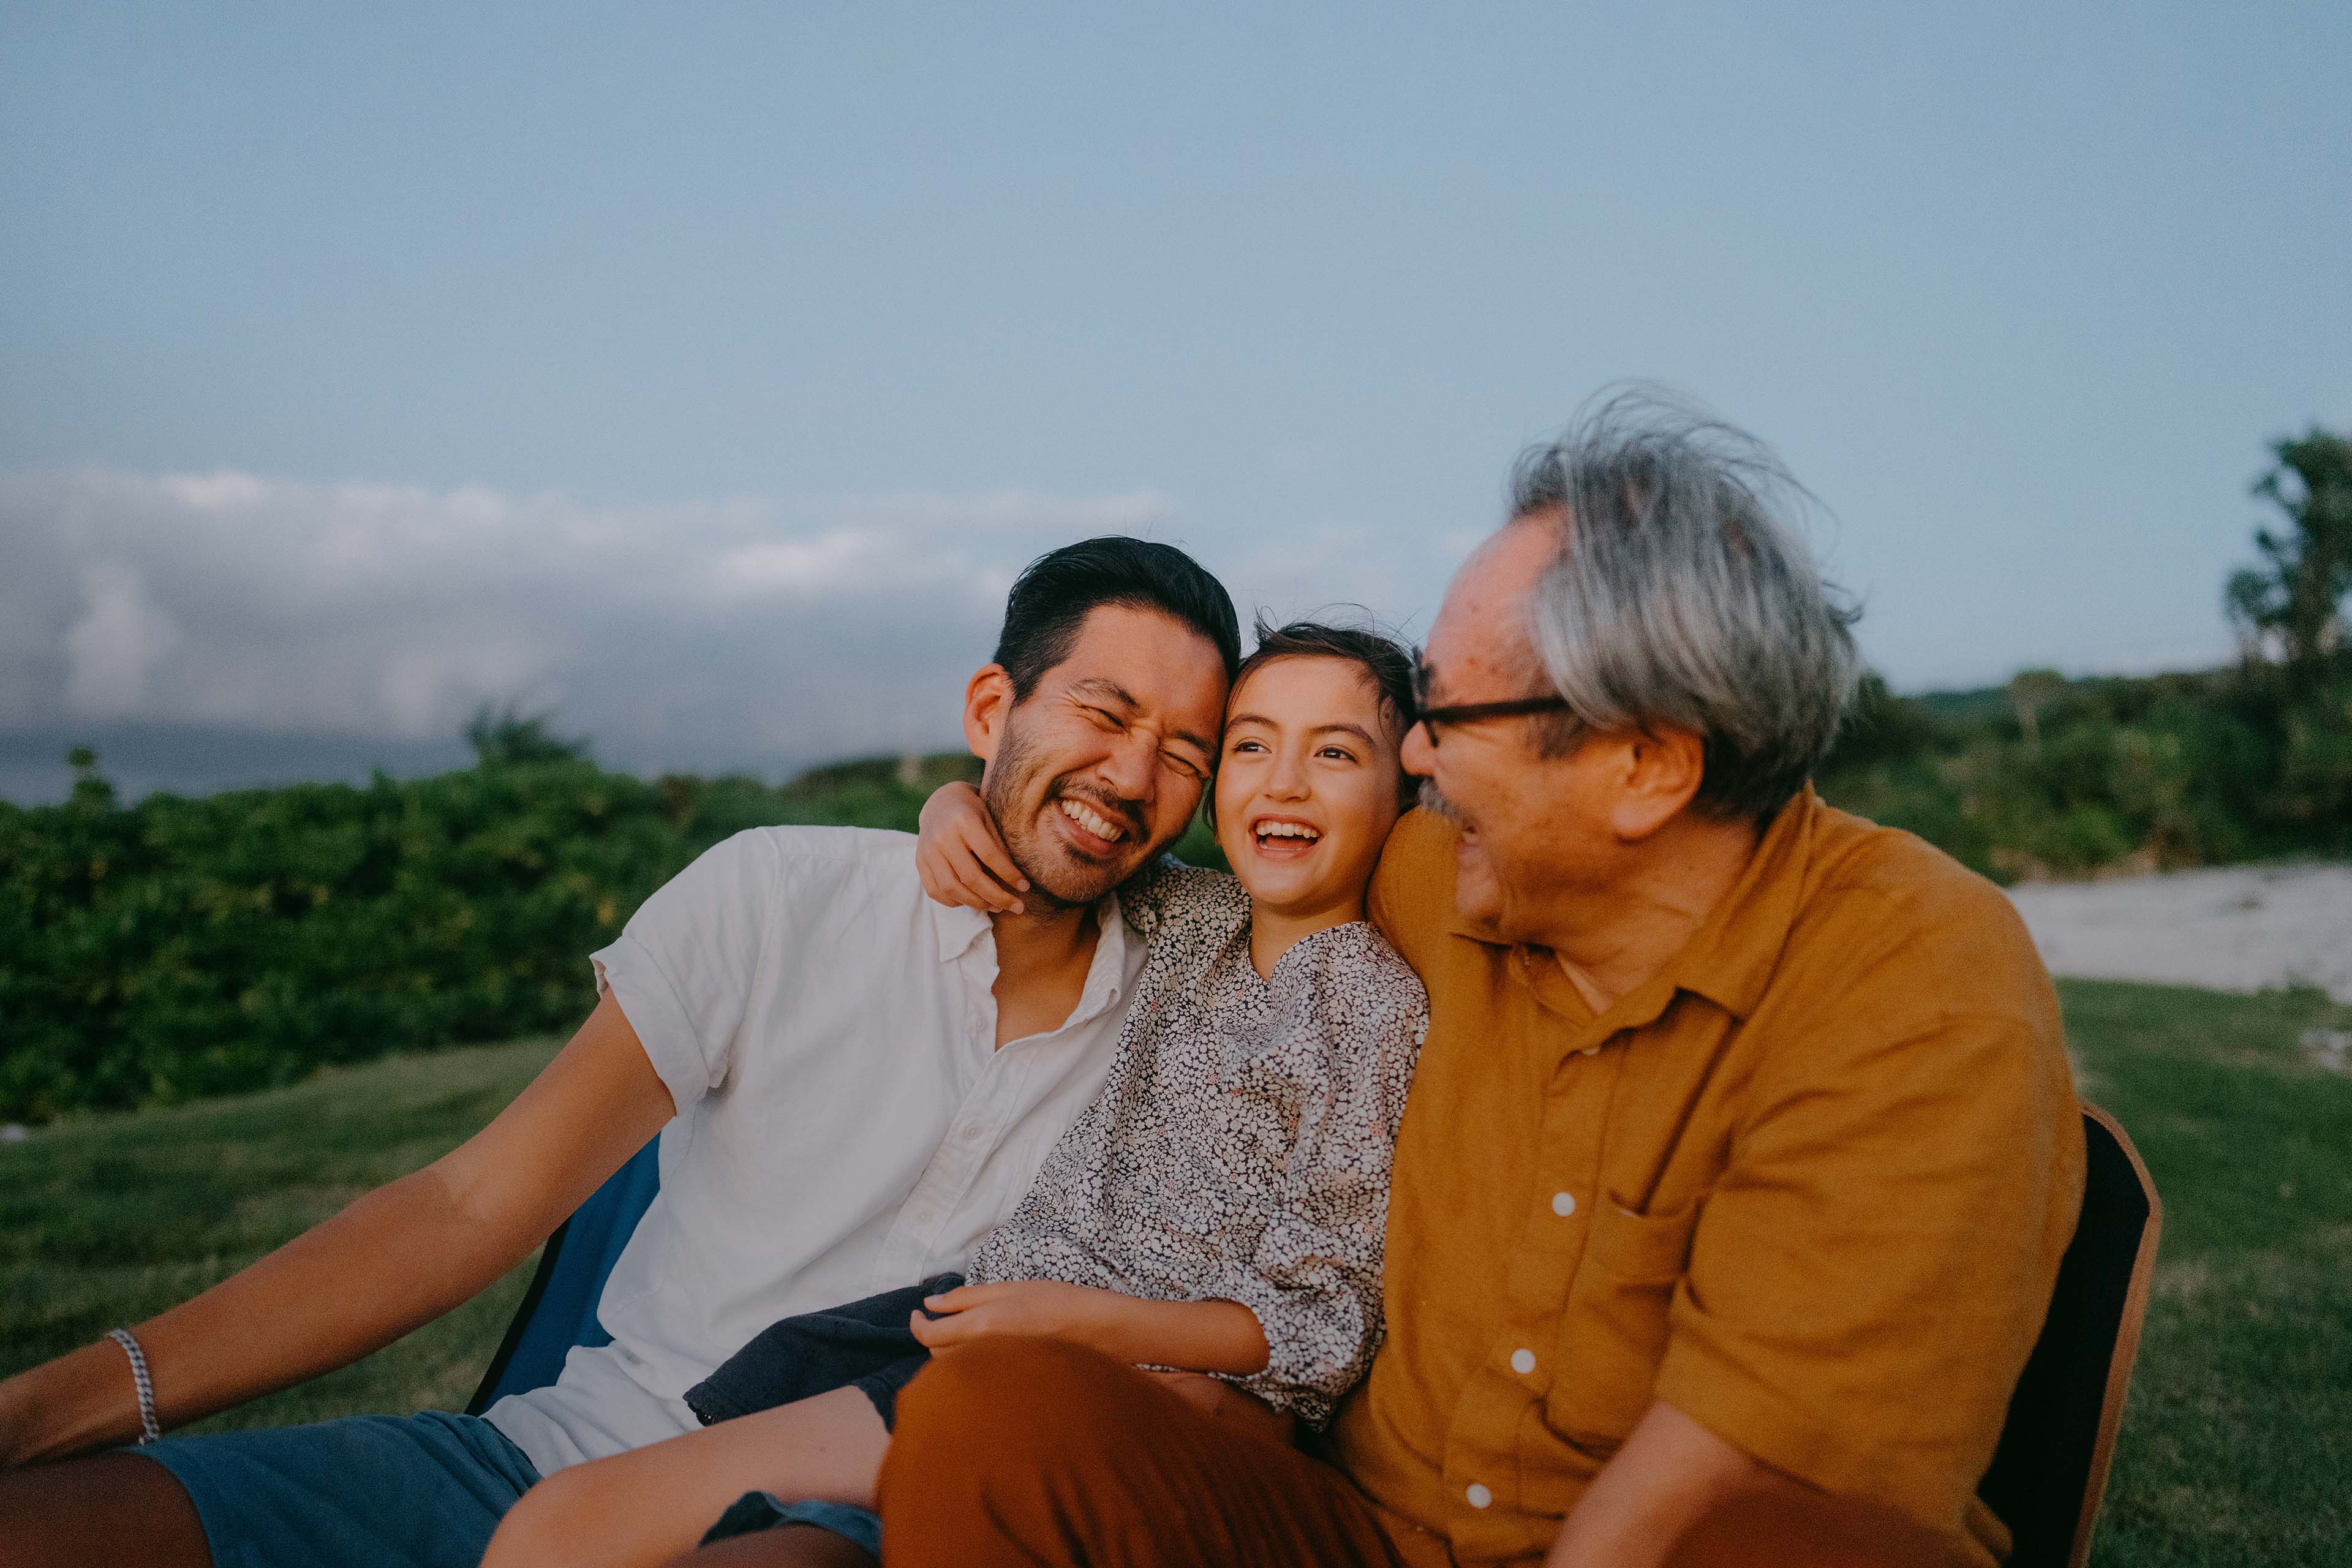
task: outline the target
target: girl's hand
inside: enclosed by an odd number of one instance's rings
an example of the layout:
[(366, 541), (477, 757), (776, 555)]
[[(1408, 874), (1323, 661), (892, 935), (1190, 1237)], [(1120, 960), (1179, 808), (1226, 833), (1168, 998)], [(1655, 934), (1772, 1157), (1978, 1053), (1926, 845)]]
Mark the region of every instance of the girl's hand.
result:
[(943, 785), (927, 800), (919, 816), (918, 877), (926, 894), (941, 904), (978, 909), (984, 913), (1024, 913), (1025, 906), (1017, 895), (1030, 889), (1004, 847), (976, 788), (959, 780)]
[(1047, 1337), (1108, 1349), (1107, 1330), (1129, 1299), (1114, 1292), (1054, 1281), (1028, 1280), (963, 1286), (924, 1300), (928, 1310), (943, 1315), (933, 1319), (918, 1310), (910, 1316), (910, 1331), (928, 1348), (937, 1352), (985, 1336), (1009, 1334)]

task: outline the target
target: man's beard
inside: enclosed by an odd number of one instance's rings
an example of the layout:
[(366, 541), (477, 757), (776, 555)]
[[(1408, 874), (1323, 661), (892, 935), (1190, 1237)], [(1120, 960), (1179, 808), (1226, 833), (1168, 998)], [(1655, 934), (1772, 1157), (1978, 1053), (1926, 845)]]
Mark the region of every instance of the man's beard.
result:
[(1420, 784), (1416, 799), (1419, 807), (1458, 829), (1467, 826), (1465, 819), (1456, 807), (1442, 795), (1433, 779), (1424, 778)]
[[(1132, 873), (1132, 866), (1080, 863), (1039, 841), (1034, 812), (1024, 809), (1023, 798), (1041, 764), (1036, 762), (1016, 720), (1009, 721), (996, 755), (983, 774), (982, 799), (1015, 866), (1031, 885), (1024, 899), (1058, 910), (1092, 905)], [(1038, 804), (1043, 808), (1063, 796), (1085, 801), (1140, 841), (1140, 826), (1148, 819), (1141, 803), (1123, 800), (1062, 778), (1050, 785)]]

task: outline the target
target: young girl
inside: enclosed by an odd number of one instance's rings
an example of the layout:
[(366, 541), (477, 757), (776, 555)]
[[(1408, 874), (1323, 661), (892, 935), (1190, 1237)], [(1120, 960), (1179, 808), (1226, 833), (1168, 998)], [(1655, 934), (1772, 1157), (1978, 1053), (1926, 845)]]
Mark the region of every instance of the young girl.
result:
[[(707, 1430), (558, 1472), (526, 1494), (500, 1526), (483, 1564), (656, 1564), (691, 1545), (725, 1509), (719, 1535), (793, 1518), (824, 1523), (871, 1546), (870, 1505), (899, 1392), (933, 1352), (993, 1332), (1076, 1340), (1139, 1366), (1206, 1375), (1186, 1392), (1208, 1404), (1240, 1394), (1318, 1429), (1368, 1364), (1381, 1333), (1380, 1266), (1392, 1149), (1427, 1012), (1420, 981), (1364, 920), (1364, 889), (1407, 795), (1397, 754), (1412, 712), (1410, 660), (1394, 644), (1368, 632), (1300, 623), (1260, 635), (1230, 694), (1211, 814), (1234, 877), (1164, 860), (1122, 892), (1122, 904), (1150, 946), (1102, 1093), (1058, 1142), (1021, 1205), (977, 1247), (968, 1269), (776, 1324), (686, 1394)], [(973, 792), (959, 784), (926, 806), (921, 857), (926, 889), (942, 901), (1010, 909), (1025, 889)]]

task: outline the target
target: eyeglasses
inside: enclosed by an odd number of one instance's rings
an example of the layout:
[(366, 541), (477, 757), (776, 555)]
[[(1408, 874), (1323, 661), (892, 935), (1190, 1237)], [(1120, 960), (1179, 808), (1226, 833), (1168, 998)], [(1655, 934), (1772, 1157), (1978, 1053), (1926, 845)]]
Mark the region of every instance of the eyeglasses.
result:
[(1433, 673), (1422, 650), (1416, 648), (1413, 655), (1412, 689), (1415, 704), (1415, 722), (1426, 727), (1433, 749), (1440, 743), (1440, 724), (1464, 724), (1496, 719), (1570, 710), (1570, 705), (1564, 698), (1554, 695), (1473, 703), (1433, 706), (1429, 699)]

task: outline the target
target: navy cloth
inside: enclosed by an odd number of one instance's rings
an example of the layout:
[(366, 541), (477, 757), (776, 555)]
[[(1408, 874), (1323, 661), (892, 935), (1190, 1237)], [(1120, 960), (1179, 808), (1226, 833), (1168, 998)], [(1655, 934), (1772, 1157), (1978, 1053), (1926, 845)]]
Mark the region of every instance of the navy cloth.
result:
[(821, 1501), (788, 1502), (768, 1492), (746, 1492), (700, 1540), (703, 1546), (740, 1535), (750, 1534), (797, 1523), (831, 1531), (878, 1559), (881, 1554), (881, 1524), (878, 1517), (870, 1510), (842, 1504)]
[(164, 1466), (187, 1491), (200, 1519), (215, 1568), (313, 1568), (321, 1563), (360, 1568), (476, 1568), (501, 1517), (540, 1477), (526, 1455), (488, 1423), (468, 1415), (428, 1412), (407, 1417), (359, 1416), (307, 1426), (171, 1438), (131, 1451)]
[(930, 1354), (908, 1329), (909, 1318), (917, 1311), (938, 1318), (922, 1305), (924, 1299), (961, 1286), (963, 1276), (950, 1273), (845, 1305), (786, 1318), (772, 1325), (684, 1394), (685, 1402), (706, 1425), (746, 1415), (843, 1387), (856, 1387), (868, 1396), (887, 1429), (895, 1429), (895, 1397), (929, 1361)]

